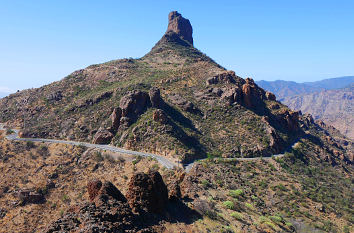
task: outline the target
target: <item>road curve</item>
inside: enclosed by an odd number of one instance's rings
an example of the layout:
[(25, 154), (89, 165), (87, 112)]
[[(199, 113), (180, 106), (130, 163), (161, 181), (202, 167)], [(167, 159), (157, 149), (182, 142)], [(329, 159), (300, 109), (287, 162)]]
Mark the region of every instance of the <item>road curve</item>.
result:
[[(98, 149), (121, 153), (145, 157), (150, 157), (156, 159), (160, 164), (169, 169), (173, 169), (173, 168), (178, 166), (173, 162), (166, 158), (162, 156), (150, 153), (134, 151), (116, 147), (108, 145), (94, 144), (83, 142), (71, 141), (51, 139), (35, 138), (20, 138), (18, 135), (20, 130), (12, 129), (14, 133), (6, 136), (7, 140), (20, 141), (42, 142), (53, 143), (58, 143), (71, 145), (78, 146), (85, 146), (85, 147)], [(263, 159), (266, 160), (274, 158), (279, 158), (283, 157), (285, 152), (293, 148), (298, 144), (299, 140), (295, 141), (284, 153), (280, 154), (276, 154), (269, 157), (242, 158), (220, 158), (226, 161), (231, 161), (235, 160), (240, 161), (250, 161)], [(185, 164), (185, 171), (188, 173), (193, 167), (196, 163), (207, 159), (201, 159), (193, 162), (189, 164)], [(3, 123), (0, 123), (0, 130), (6, 130)]]
[[(224, 161), (250, 161), (259, 160), (264, 159), (262, 160), (267, 160), (275, 158), (280, 158), (284, 156), (286, 151), (295, 147), (296, 147), (297, 144), (298, 146), (299, 140), (296, 140), (284, 153), (278, 154), (273, 155), (269, 157), (263, 157), (245, 158), (218, 158), (221, 159)], [(192, 169), (195, 164), (195, 163), (206, 160), (209, 158), (207, 158), (203, 159), (197, 160), (192, 163), (188, 164), (185, 166), (185, 170), (187, 173)]]
[[(13, 133), (5, 137), (9, 140), (18, 141), (45, 142), (50, 143), (56, 143), (72, 145), (77, 146), (84, 146), (90, 148), (92, 148), (114, 152), (145, 157), (150, 157), (155, 159), (162, 165), (169, 169), (171, 169), (177, 166), (175, 163), (162, 156), (150, 153), (134, 151), (124, 149), (108, 145), (93, 144), (84, 142), (71, 141), (61, 140), (52, 139), (34, 138), (20, 138), (18, 135), (20, 130), (12, 129)], [(0, 130), (7, 130), (4, 128), (4, 124), (0, 123)]]

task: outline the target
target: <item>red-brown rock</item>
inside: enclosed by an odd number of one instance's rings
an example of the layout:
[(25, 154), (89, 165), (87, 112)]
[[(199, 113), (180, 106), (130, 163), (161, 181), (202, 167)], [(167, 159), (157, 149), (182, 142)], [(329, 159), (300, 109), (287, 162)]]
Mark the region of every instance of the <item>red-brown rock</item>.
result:
[(95, 199), (99, 192), (102, 186), (102, 182), (99, 180), (91, 180), (93, 181), (89, 181), (87, 185), (88, 195), (89, 193), (89, 198), (91, 202)]
[(178, 36), (187, 41), (191, 44), (193, 45), (193, 38), (192, 36), (193, 30), (189, 20), (182, 17), (183, 16), (176, 11), (171, 11), (168, 17), (169, 21), (168, 28), (166, 33), (171, 32), (171, 31), (176, 33)]
[(93, 139), (93, 143), (96, 144), (109, 144), (114, 136), (111, 132), (106, 129), (104, 129), (100, 128), (95, 135)]
[(276, 96), (272, 93), (270, 92), (266, 92), (265, 96), (266, 95), (267, 100), (275, 101), (276, 100)]
[(129, 188), (126, 196), (129, 204), (134, 212), (142, 213), (140, 212), (148, 212), (159, 213), (163, 212), (165, 208), (168, 201), (168, 193), (166, 185), (163, 181), (161, 176), (158, 172), (154, 171), (147, 174), (143, 173), (136, 173), (131, 179), (129, 183)]
[(160, 90), (157, 88), (151, 88), (149, 92), (150, 100), (152, 107), (157, 108), (161, 107), (162, 101), (160, 94)]

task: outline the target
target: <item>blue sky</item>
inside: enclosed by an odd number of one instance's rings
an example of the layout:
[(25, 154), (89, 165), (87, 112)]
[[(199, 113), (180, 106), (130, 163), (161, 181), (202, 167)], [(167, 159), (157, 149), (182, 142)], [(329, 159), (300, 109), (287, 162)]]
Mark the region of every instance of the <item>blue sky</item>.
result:
[(191, 21), (194, 31), (195, 46), (228, 69), (233, 70), (242, 77), (252, 77), (257, 80), (263, 79), (272, 80), (281, 79), (301, 82), (348, 75), (354, 75), (354, 1), (350, 0), (300, 0), (294, 1), (276, 0), (192, 1), (116, 1), (64, 0), (42, 1), (0, 0), (0, 92), (9, 92), (14, 90), (41, 86), (61, 79), (75, 70), (83, 68), (89, 65), (126, 57), (142, 57), (160, 39), (167, 27), (167, 15), (172, 10), (176, 10)]

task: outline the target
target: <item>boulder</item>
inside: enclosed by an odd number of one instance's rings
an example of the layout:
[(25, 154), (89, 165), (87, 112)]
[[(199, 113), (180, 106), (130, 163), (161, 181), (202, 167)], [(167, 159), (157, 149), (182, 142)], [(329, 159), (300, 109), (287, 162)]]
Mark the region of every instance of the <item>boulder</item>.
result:
[(270, 92), (266, 92), (265, 96), (266, 94), (266, 97), (267, 100), (275, 101), (276, 100), (276, 96), (272, 93)]
[(169, 19), (168, 28), (166, 33), (170, 32), (174, 32), (175, 33), (184, 40), (189, 42), (192, 46), (193, 44), (193, 38), (192, 36), (193, 30), (189, 20), (182, 17), (183, 16), (176, 11), (173, 11), (169, 13), (168, 18)]
[(29, 204), (40, 204), (45, 202), (45, 198), (44, 195), (39, 193), (28, 190), (22, 190), (18, 192), (18, 197), (22, 205)]
[(144, 212), (161, 213), (163, 212), (165, 208), (168, 201), (168, 193), (166, 185), (163, 181), (161, 176), (156, 170), (147, 174), (143, 173), (136, 173), (131, 179), (128, 186), (129, 186), (128, 191), (126, 196), (130, 205), (134, 212), (140, 213)]
[(90, 201), (95, 203), (97, 205), (95, 206), (100, 206), (107, 202), (111, 199), (114, 199), (115, 201), (126, 202), (128, 202), (127, 201), (123, 194), (110, 182), (105, 182), (103, 183), (99, 180), (95, 179), (88, 182), (87, 188), (89, 196)]
[(114, 136), (111, 132), (106, 129), (104, 129), (100, 128), (95, 135), (93, 139), (93, 143), (96, 144), (109, 144)]

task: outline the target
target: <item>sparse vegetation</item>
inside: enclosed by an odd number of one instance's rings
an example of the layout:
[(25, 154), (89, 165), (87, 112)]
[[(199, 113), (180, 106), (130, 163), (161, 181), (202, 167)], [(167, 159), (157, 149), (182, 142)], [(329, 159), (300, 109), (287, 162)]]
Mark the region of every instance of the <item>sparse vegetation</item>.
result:
[(225, 208), (233, 210), (235, 207), (235, 206), (234, 202), (230, 201), (226, 201), (222, 203), (224, 204), (223, 205)]

